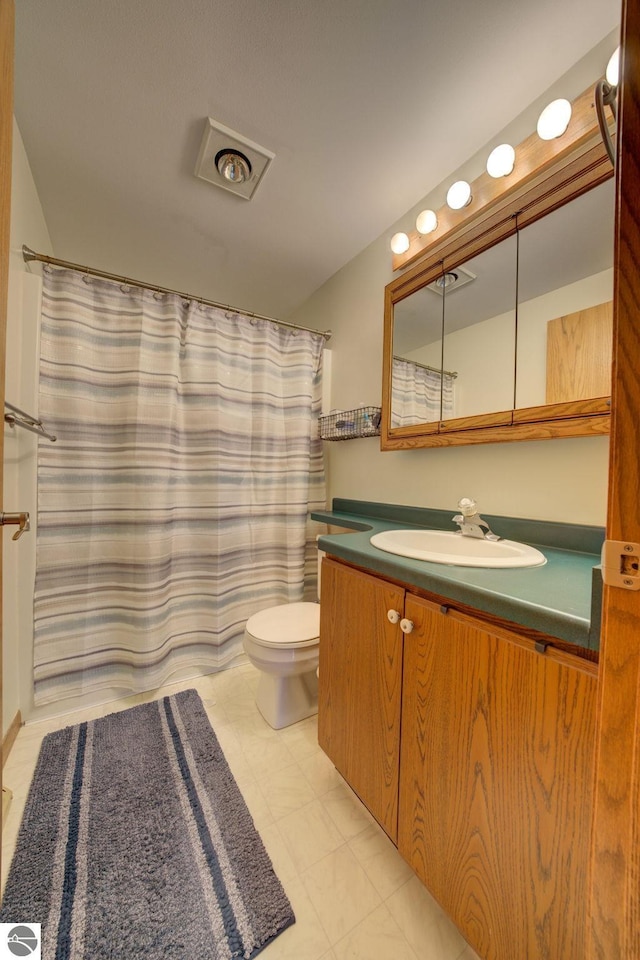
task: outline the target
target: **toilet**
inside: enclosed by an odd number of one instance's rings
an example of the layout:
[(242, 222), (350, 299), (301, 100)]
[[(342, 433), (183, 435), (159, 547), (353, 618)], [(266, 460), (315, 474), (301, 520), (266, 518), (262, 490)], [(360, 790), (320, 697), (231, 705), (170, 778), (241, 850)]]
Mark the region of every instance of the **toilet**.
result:
[[(276, 606), (262, 610), (250, 617), (246, 624), (243, 642), (244, 650), (249, 660), (260, 672), (256, 704), (263, 717), (272, 728), (279, 729), (318, 713), (318, 679), (317, 672), (319, 656), (320, 606), (318, 602), (295, 602)], [(318, 551), (318, 596), (320, 585), (320, 569), (323, 552)]]

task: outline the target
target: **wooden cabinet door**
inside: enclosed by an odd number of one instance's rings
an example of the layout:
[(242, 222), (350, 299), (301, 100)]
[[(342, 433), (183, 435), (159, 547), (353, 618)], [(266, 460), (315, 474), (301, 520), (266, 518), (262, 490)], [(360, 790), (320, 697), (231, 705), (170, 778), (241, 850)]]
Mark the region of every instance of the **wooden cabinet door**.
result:
[(579, 659), (539, 653), (526, 641), (406, 594), (405, 616), (416, 624), (405, 640), (398, 848), (482, 958), (493, 960), (576, 960), (585, 954), (587, 879), (593, 772), (595, 668)]
[(320, 642), (318, 735), (320, 745), (342, 775), (394, 842), (397, 835), (397, 816), (403, 636), (398, 625), (390, 623), (386, 612), (394, 608), (402, 617), (404, 590), (325, 558), (322, 565)]

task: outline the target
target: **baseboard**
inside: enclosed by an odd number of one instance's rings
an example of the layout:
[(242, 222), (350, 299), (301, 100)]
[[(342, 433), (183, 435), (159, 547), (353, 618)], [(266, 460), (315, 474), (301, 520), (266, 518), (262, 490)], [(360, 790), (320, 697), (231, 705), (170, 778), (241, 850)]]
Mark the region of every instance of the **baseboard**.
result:
[(2, 740), (2, 766), (4, 767), (16, 738), (22, 723), (21, 712), (19, 709)]

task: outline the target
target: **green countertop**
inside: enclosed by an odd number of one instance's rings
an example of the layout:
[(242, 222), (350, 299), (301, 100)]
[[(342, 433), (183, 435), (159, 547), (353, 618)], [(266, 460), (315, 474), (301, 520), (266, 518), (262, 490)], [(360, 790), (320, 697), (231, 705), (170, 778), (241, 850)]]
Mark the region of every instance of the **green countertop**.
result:
[(326, 553), (372, 571), (510, 621), (584, 648), (599, 649), (601, 591), (600, 550), (604, 537), (604, 528), (483, 515), (494, 532), (503, 537), (534, 545), (546, 556), (547, 564), (538, 567), (507, 569), (491, 569), (446, 565), (405, 558), (375, 548), (369, 542), (371, 535), (385, 530), (416, 527), (454, 530), (453, 512), (334, 498), (332, 510), (311, 512), (312, 519), (357, 532), (321, 536), (317, 546)]

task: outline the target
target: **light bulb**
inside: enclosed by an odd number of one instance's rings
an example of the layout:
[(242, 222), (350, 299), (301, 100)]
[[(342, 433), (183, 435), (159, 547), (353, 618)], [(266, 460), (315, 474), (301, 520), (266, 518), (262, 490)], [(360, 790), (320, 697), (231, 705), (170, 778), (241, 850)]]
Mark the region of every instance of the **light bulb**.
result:
[(513, 171), (515, 160), (515, 150), (511, 145), (506, 143), (498, 146), (491, 152), (487, 160), (486, 169), (489, 175), (494, 178), (500, 178), (508, 175)]
[(251, 164), (247, 157), (238, 151), (229, 149), (225, 149), (218, 152), (215, 158), (215, 164), (218, 171), (221, 176), (232, 183), (239, 184), (249, 180), (251, 173)]
[(446, 203), (449, 207), (456, 210), (461, 209), (471, 202), (471, 188), (468, 182), (461, 180), (452, 184), (447, 193)]
[(606, 79), (610, 86), (617, 87), (619, 82), (619, 64), (620, 46), (614, 52), (609, 60), (606, 70)]
[(540, 115), (537, 124), (537, 132), (539, 137), (543, 140), (551, 140), (561, 136), (566, 130), (570, 120), (572, 111), (571, 105), (569, 101), (565, 99), (558, 99), (547, 105)]
[(419, 233), (423, 235), (429, 234), (437, 229), (438, 222), (436, 213), (432, 210), (423, 210), (418, 216), (416, 220), (416, 228)]
[(400, 231), (393, 236), (390, 243), (391, 249), (395, 254), (401, 254), (405, 252), (409, 249), (410, 243), (408, 235)]

